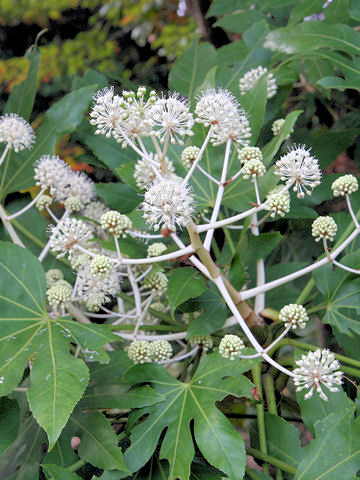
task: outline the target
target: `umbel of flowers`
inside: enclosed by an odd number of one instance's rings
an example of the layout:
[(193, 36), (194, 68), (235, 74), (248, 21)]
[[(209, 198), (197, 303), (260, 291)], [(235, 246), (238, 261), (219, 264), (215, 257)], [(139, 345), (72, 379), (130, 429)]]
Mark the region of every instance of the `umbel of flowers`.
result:
[[(129, 358), (136, 363), (154, 362), (166, 365), (199, 355), (204, 355), (214, 347), (214, 338), (202, 335), (187, 338), (187, 331), (174, 334), (158, 333), (151, 330), (169, 310), (167, 299), (169, 261), (184, 258), (210, 282), (214, 283), (232, 315), (225, 324), (231, 327), (238, 326), (238, 334), (225, 334), (215, 345), (221, 355), (230, 361), (260, 357), (271, 365), (292, 378), (298, 390), (307, 390), (305, 398), (309, 398), (315, 390), (323, 400), (327, 400), (327, 392), (336, 392), (343, 381), (340, 366), (331, 351), (320, 349), (302, 356), (293, 372), (277, 362), (269, 353), (290, 330), (303, 329), (311, 319), (302, 304), (285, 304), (278, 314), (280, 333), (269, 346), (261, 345), (245, 321), (240, 306), (255, 297), (254, 309), (246, 305), (255, 317), (266, 307), (266, 291), (309, 273), (309, 266), (272, 282), (266, 282), (264, 259), (257, 260), (257, 286), (237, 291), (214, 262), (210, 254), (215, 230), (219, 228), (239, 228), (238, 222), (250, 218), (252, 235), (258, 235), (261, 225), (269, 218), (284, 217), (290, 210), (290, 190), (294, 191), (299, 199), (311, 194), (322, 179), (318, 160), (305, 145), (292, 145), (286, 153), (277, 158), (271, 171), (266, 168), (261, 150), (250, 145), (251, 131), (247, 115), (233, 94), (222, 88), (209, 89), (197, 94), (192, 111), (188, 100), (175, 93), (164, 95), (140, 87), (136, 92), (126, 91), (117, 94), (113, 88), (105, 88), (95, 95), (90, 117), (95, 134), (113, 138), (124, 148), (132, 148), (138, 157), (134, 170), (135, 185), (144, 192), (138, 205), (148, 229), (140, 230), (134, 228), (132, 219), (120, 211), (112, 210), (97, 197), (93, 182), (86, 174), (74, 172), (60, 157), (49, 154), (41, 156), (34, 164), (34, 182), (40, 189), (38, 196), (24, 209), (9, 216), (2, 214), (5, 226), (15, 243), (21, 242), (8, 224), (34, 205), (51, 219), (48, 242), (38, 257), (44, 261), (50, 250), (59, 258), (66, 257), (75, 273), (75, 282), (65, 281), (60, 270), (52, 269), (46, 273), (49, 316), (54, 317), (81, 312), (81, 321), (91, 322), (91, 318), (104, 318), (114, 326), (127, 321), (129, 331), (115, 330), (117, 334), (129, 342), (127, 349)], [(347, 244), (358, 234), (360, 228), (351, 206), (350, 195), (358, 190), (357, 178), (352, 175), (346, 175), (333, 182), (333, 195), (345, 197), (355, 228), (348, 240), (330, 252), (326, 242), (333, 240), (337, 232), (336, 222), (329, 216), (319, 217), (314, 221), (311, 232), (316, 241), (323, 240), (325, 257), (312, 265), (313, 270), (330, 261), (338, 268), (349, 269), (336, 260)], [(0, 118), (0, 141), (6, 144), (0, 165), (10, 150), (19, 151), (32, 146), (35, 136), (29, 124), (14, 113)], [(236, 180), (253, 186), (253, 199), (249, 209), (226, 218), (219, 219), (225, 188)], [(197, 210), (193, 175), (195, 171), (211, 182), (216, 193), (214, 203), (206, 215), (199, 215), (200, 223), (193, 223)], [(240, 95), (251, 89), (263, 75), (267, 74), (267, 95), (270, 99), (276, 92), (275, 76), (261, 67), (248, 72), (239, 81)], [(202, 160), (209, 143), (224, 152), (219, 178), (213, 177)], [(146, 258), (132, 258), (122, 252), (122, 244), (129, 239), (149, 242)], [(196, 122), (206, 129), (206, 136), (201, 145), (192, 141)], [(181, 154), (182, 170), (177, 170), (170, 144), (184, 147)], [(231, 156), (234, 152), (238, 158), (238, 171), (230, 176), (229, 169)], [(287, 123), (282, 118), (273, 127), (274, 135), (280, 135)], [(264, 192), (259, 186), (262, 177), (271, 177), (271, 188)], [(54, 204), (64, 209), (59, 219), (53, 209)], [(244, 355), (244, 346), (252, 346), (256, 353)], [(178, 176), (185, 169), (186, 175)]]

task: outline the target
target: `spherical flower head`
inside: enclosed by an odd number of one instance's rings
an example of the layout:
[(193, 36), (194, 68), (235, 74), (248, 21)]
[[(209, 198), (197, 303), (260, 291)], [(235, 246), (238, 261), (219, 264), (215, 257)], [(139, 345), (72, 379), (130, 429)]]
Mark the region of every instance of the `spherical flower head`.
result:
[(300, 391), (304, 389), (310, 389), (304, 398), (308, 399), (312, 397), (314, 388), (318, 393), (320, 398), (325, 401), (329, 399), (322, 389), (322, 386), (326, 387), (330, 392), (336, 392), (340, 389), (335, 385), (342, 385), (342, 380), (343, 372), (339, 371), (340, 366), (339, 362), (335, 359), (335, 355), (327, 349), (319, 349), (314, 352), (302, 355), (301, 360), (296, 361), (298, 368), (294, 369), (293, 373), (295, 374), (294, 381), (295, 386), (297, 386), (296, 391)]
[(244, 110), (240, 109), (237, 100), (229, 91), (220, 89), (211, 89), (207, 90), (197, 97), (197, 104), (195, 110), (197, 117), (195, 121), (204, 124), (205, 127), (212, 126), (212, 130), (210, 138), (210, 142), (215, 146), (225, 143), (227, 140), (231, 140), (237, 144), (244, 146), (248, 144), (251, 136), (251, 129)]
[(150, 111), (150, 115), (153, 121), (153, 127), (152, 134), (159, 138), (161, 143), (164, 143), (167, 138), (173, 144), (177, 143), (182, 146), (184, 143), (181, 137), (187, 135), (192, 136), (193, 134), (192, 129), (194, 125), (194, 121), (192, 113), (190, 111), (188, 103), (185, 99), (181, 99), (177, 93), (173, 93), (167, 98), (163, 97), (156, 100)]
[(152, 360), (152, 350), (150, 342), (146, 341), (133, 341), (129, 346), (127, 352), (129, 359), (133, 361), (136, 364), (141, 364), (153, 361)]
[(159, 295), (160, 295), (165, 292), (167, 288), (168, 280), (166, 276), (163, 272), (157, 271), (159, 272), (154, 272), (149, 274), (145, 279), (143, 284), (145, 288), (150, 288), (153, 292), (158, 294)]
[(64, 205), (65, 209), (69, 211), (71, 213), (76, 212), (81, 210), (82, 206), (81, 200), (76, 196), (70, 196), (65, 200)]
[(47, 286), (48, 289), (57, 283), (58, 281), (63, 280), (64, 276), (62, 271), (58, 269), (51, 269), (47, 271), (45, 275), (46, 276)]
[(164, 362), (170, 359), (173, 353), (172, 347), (170, 343), (168, 341), (164, 340), (156, 340), (150, 343), (151, 351), (151, 357), (152, 361), (157, 363), (162, 362)]
[(36, 206), (39, 211), (43, 211), (44, 210), (52, 204), (53, 200), (53, 198), (47, 195), (43, 194), (38, 198), (36, 202)]
[[(139, 189), (144, 190), (150, 188), (150, 187), (156, 179), (156, 174), (153, 166), (159, 170), (161, 170), (161, 166), (157, 155), (152, 153), (149, 154), (149, 159), (145, 158), (139, 159), (135, 165), (134, 177), (136, 182), (136, 185)], [(166, 171), (170, 176), (175, 170), (173, 163), (166, 156), (164, 162)]]
[(306, 324), (309, 319), (306, 310), (302, 305), (296, 304), (290, 304), (285, 306), (280, 310), (279, 317), (280, 321), (284, 322), (285, 327), (291, 327), (292, 329), (301, 328), (301, 329), (305, 328)]
[(80, 205), (80, 209), (85, 205), (91, 202), (96, 198), (95, 185), (93, 181), (83, 172), (76, 172), (71, 170), (61, 177), (51, 186), (51, 193), (58, 202), (65, 203), (71, 197), (77, 197), (76, 204), (70, 200), (69, 208)]
[(194, 347), (197, 345), (205, 351), (207, 351), (213, 347), (213, 342), (212, 338), (208, 335), (199, 335), (195, 336), (192, 336), (189, 340), (192, 347)]
[[(266, 67), (259, 66), (256, 68), (254, 68), (249, 71), (241, 78), (239, 82), (240, 94), (243, 95), (254, 86), (261, 77), (268, 72)], [(277, 90), (277, 85), (276, 80), (273, 73), (269, 73), (267, 81), (267, 98), (270, 99), (276, 94)]]
[(61, 252), (57, 257), (58, 259), (68, 253), (71, 256), (76, 249), (76, 245), (84, 246), (88, 240), (92, 237), (92, 234), (85, 222), (74, 218), (68, 218), (50, 227), (50, 237), (49, 241), (51, 250), (55, 252)]
[(289, 212), (290, 208), (290, 196), (288, 192), (284, 192), (283, 194), (277, 193), (273, 193), (268, 195), (265, 203), (265, 210), (270, 212), (270, 216), (273, 217), (277, 214), (283, 217), (285, 214)]
[(109, 258), (107, 256), (103, 255), (98, 255), (92, 259), (90, 263), (90, 270), (92, 274), (92, 275), (96, 276), (103, 277), (113, 272), (113, 264)]
[(275, 165), (275, 174), (281, 177), (281, 180), (286, 181), (286, 185), (294, 185), (293, 189), (297, 194), (297, 198), (303, 198), (306, 194), (311, 195), (312, 189), (321, 183), (321, 173), (318, 160), (310, 155), (309, 150), (306, 150), (305, 146), (297, 147), (296, 146), (277, 161)]
[(35, 140), (35, 136), (32, 128), (28, 122), (27, 122), (21, 117), (14, 113), (10, 113), (0, 117), (0, 143), (5, 142), (11, 150), (12, 148), (16, 153), (25, 149), (31, 149), (33, 144)]
[(186, 168), (190, 168), (193, 163), (196, 159), (201, 149), (196, 146), (190, 146), (185, 148), (182, 152), (181, 156), (181, 160), (183, 164)]
[(321, 216), (313, 221), (312, 226), (312, 235), (315, 239), (316, 242), (323, 238), (327, 240), (333, 241), (334, 237), (336, 236), (337, 230), (337, 225), (333, 218), (329, 216)]
[(48, 302), (51, 306), (56, 307), (60, 304), (63, 304), (70, 301), (73, 289), (71, 284), (63, 280), (57, 282), (47, 290), (47, 296)]
[(335, 180), (332, 184), (331, 188), (335, 197), (340, 196), (350, 195), (358, 190), (358, 182), (355, 176), (350, 174), (349, 174), (342, 176)]
[(60, 157), (52, 155), (42, 155), (40, 159), (35, 162), (34, 167), (34, 177), (37, 186), (41, 186), (43, 188), (49, 188), (54, 189), (58, 183), (60, 179), (68, 178), (73, 172), (67, 163), (63, 161)]
[(76, 285), (76, 296), (92, 311), (98, 311), (103, 303), (110, 301), (111, 297), (117, 294), (120, 290), (120, 277), (118, 272), (114, 269), (109, 273), (101, 275), (93, 275), (90, 266), (89, 262), (80, 267), (77, 274)]
[[(274, 121), (272, 125), (272, 131), (274, 136), (278, 136), (279, 135), (284, 124), (285, 123), (285, 119), (281, 118)], [(286, 136), (286, 139), (290, 138), (290, 134)], [(290, 131), (293, 132), (293, 129)]]
[(229, 334), (224, 336), (219, 345), (219, 352), (221, 356), (225, 358), (229, 358), (230, 360), (234, 360), (238, 358), (244, 348), (244, 343), (237, 335)]
[(248, 161), (253, 160), (257, 160), (261, 161), (263, 160), (263, 156), (261, 151), (258, 147), (254, 147), (246, 146), (239, 151), (238, 157), (241, 163), (245, 163)]
[(160, 256), (163, 252), (167, 250), (167, 246), (164, 244), (160, 242), (157, 242), (150, 245), (147, 250), (147, 258)]
[(166, 177), (155, 182), (145, 194), (145, 201), (140, 205), (144, 212), (144, 217), (147, 223), (153, 225), (154, 230), (158, 230), (161, 224), (162, 224), (171, 231), (176, 231), (176, 225), (181, 226), (187, 225), (194, 210), (192, 206), (193, 202), (193, 198), (191, 194), (191, 188), (187, 185), (182, 185), (182, 180), (177, 177)]
[(94, 96), (94, 106), (90, 114), (91, 119), (90, 123), (97, 127), (95, 133), (96, 134), (102, 134), (109, 138), (114, 133), (117, 123), (121, 117), (122, 111), (123, 99), (119, 96), (114, 94), (114, 87), (109, 88), (105, 88), (97, 92)]
[(106, 231), (112, 234), (117, 237), (121, 237), (126, 238), (128, 230), (132, 228), (132, 223), (130, 219), (125, 215), (123, 215), (116, 211), (112, 210), (103, 214), (100, 221), (101, 227)]
[(146, 88), (140, 86), (137, 92), (131, 91), (122, 91), (122, 102), (119, 110), (120, 116), (116, 122), (116, 127), (113, 134), (116, 140), (121, 143), (123, 148), (128, 147), (129, 141), (136, 142), (139, 137), (146, 137), (151, 135), (154, 123), (151, 113), (152, 107), (158, 98), (155, 91), (150, 92), (147, 100), (145, 100)]
[(266, 174), (266, 169), (264, 165), (261, 160), (256, 159), (252, 159), (247, 161), (246, 161), (244, 165), (241, 170), (242, 175), (244, 179), (253, 178), (257, 178)]

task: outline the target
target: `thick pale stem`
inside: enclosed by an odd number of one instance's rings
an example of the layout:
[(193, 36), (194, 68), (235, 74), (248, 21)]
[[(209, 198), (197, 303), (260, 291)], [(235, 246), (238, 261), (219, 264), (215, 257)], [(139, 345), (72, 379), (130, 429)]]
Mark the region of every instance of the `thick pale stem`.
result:
[(2, 205), (0, 203), (0, 218), (2, 221), (5, 228), (14, 244), (16, 244), (24, 248), (25, 248), (25, 246), (19, 237), (14, 228), (11, 224), (7, 217), (7, 215)]
[[(265, 284), (265, 267), (263, 257), (262, 259), (257, 260), (256, 264), (257, 278), (257, 288)], [(259, 314), (265, 307), (265, 292), (261, 292), (256, 295), (254, 309), (256, 314)], [(252, 219), (252, 225), (251, 230), (254, 236), (259, 236), (258, 218), (256, 213), (254, 213)], [(261, 204), (261, 201), (258, 186), (257, 179), (256, 176), (253, 180), (255, 189), (256, 199), (257, 204)]]
[(359, 223), (354, 212), (352, 207), (351, 202), (349, 195), (346, 195), (346, 198), (347, 206), (351, 216), (356, 228), (360, 227), (359, 226)]
[[(226, 178), (231, 150), (231, 139), (227, 140), (222, 172), (214, 207), (210, 221), (210, 224), (214, 224), (217, 220), (224, 192)], [(204, 243), (204, 247), (206, 250), (210, 250), (211, 243), (214, 232), (214, 228), (207, 231)]]
[(159, 362), (159, 364), (169, 365), (170, 364), (181, 361), (187, 358), (195, 355), (199, 349), (199, 346), (197, 346), (185, 354), (173, 358), (169, 360)]
[[(38, 258), (41, 263), (47, 255), (50, 249), (50, 240), (49, 240), (43, 249)], [(66, 219), (69, 215), (69, 211), (67, 210), (66, 210), (61, 218), (58, 223)]]
[(43, 188), (36, 196), (32, 201), (23, 208), (15, 213), (7, 217), (8, 220), (11, 220), (16, 218), (24, 213), (32, 207), (37, 201), (44, 192), (45, 192), (46, 188)]
[[(137, 282), (136, 281), (130, 265), (128, 265), (127, 268), (128, 277), (133, 291), (135, 303), (136, 315), (137, 322), (139, 322), (141, 318), (142, 315), (141, 298)], [(140, 324), (139, 326), (136, 328), (139, 328)]]
[(7, 154), (10, 149), (10, 147), (9, 143), (7, 143), (5, 148), (1, 156), (0, 161), (0, 166), (1, 166), (5, 159)]
[(204, 169), (199, 165), (197, 165), (198, 170), (202, 173), (213, 182), (217, 185), (219, 186), (220, 185), (220, 181), (219, 181), (212, 176)]

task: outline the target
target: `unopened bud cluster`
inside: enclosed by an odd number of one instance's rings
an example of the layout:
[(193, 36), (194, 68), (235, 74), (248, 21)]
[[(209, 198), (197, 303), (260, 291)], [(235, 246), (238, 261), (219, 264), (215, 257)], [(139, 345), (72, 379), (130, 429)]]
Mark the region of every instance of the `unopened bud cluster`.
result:
[(125, 215), (123, 215), (116, 211), (112, 210), (103, 214), (100, 221), (101, 227), (106, 231), (112, 234), (117, 237), (126, 237), (127, 233), (132, 227), (132, 223), (130, 219)]
[(305, 328), (307, 322), (308, 322), (309, 318), (307, 314), (306, 310), (302, 305), (296, 304), (290, 304), (283, 307), (280, 311), (279, 316), (279, 320), (283, 322), (286, 327), (291, 327), (292, 329), (301, 328), (301, 329)]
[(129, 346), (127, 350), (128, 356), (130, 360), (137, 364), (152, 362), (158, 363), (165, 362), (171, 358), (173, 351), (171, 345), (168, 341), (164, 340), (156, 340), (152, 342), (141, 340), (134, 340)]
[(196, 146), (190, 146), (185, 148), (182, 152), (181, 156), (181, 160), (184, 165), (186, 168), (190, 168), (193, 163), (196, 159), (200, 151), (200, 149)]
[[(261, 77), (268, 72), (266, 67), (259, 66), (256, 68), (254, 68), (249, 71), (241, 78), (239, 82), (240, 94), (243, 95), (254, 86)], [(276, 80), (273, 73), (269, 73), (267, 81), (267, 98), (269, 99), (273, 97), (277, 91), (277, 85)]]
[(333, 191), (333, 193), (335, 197), (340, 196), (350, 195), (358, 190), (358, 182), (355, 176), (350, 174), (347, 174), (337, 179), (332, 183), (331, 187)]
[(319, 241), (323, 238), (327, 240), (333, 241), (334, 237), (336, 236), (337, 230), (337, 225), (335, 221), (332, 217), (328, 216), (321, 216), (314, 220), (312, 224), (312, 235), (315, 239), (315, 241)]
[(213, 342), (212, 338), (208, 335), (196, 335), (198, 336), (193, 336), (189, 339), (191, 346), (195, 347), (196, 346), (198, 345), (200, 347), (205, 351), (207, 351), (213, 347)]
[(224, 336), (219, 345), (219, 352), (221, 356), (225, 358), (229, 358), (230, 360), (234, 360), (238, 358), (244, 348), (244, 343), (237, 335), (229, 334)]

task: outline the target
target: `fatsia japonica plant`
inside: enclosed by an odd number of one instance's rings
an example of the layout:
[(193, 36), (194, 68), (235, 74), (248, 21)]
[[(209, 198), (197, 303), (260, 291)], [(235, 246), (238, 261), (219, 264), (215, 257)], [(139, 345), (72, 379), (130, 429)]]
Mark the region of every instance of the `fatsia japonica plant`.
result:
[[(305, 144), (291, 141), (300, 111), (292, 110), (282, 119), (273, 105), (279, 89), (275, 75), (259, 64), (237, 78), (237, 93), (226, 88), (225, 82), (199, 81), (199, 64), (193, 66), (194, 78), (185, 79), (188, 53), (175, 65), (170, 83), (179, 85), (178, 91), (158, 92), (142, 86), (132, 91), (105, 85), (106, 79), (93, 71), (74, 81), (73, 90), (49, 109), (35, 132), (28, 122), (34, 100), (39, 51), (29, 51), (30, 70), (24, 83), (14, 88), (0, 121), (1, 160), (0, 177), (2, 236), (0, 255), (1, 426), (0, 477), (15, 479), (139, 478), (198, 479), (277, 479), (354, 478), (359, 467), (359, 421), (354, 419), (354, 377), (360, 377), (360, 362), (349, 355), (347, 335), (358, 335), (359, 279), (358, 235), (360, 231), (358, 184), (355, 174), (323, 176), (324, 161)], [(88, 163), (108, 167), (121, 181), (100, 184), (53, 153), (56, 140), (73, 132), (73, 138), (89, 147)], [(330, 208), (319, 216), (313, 206), (334, 196), (345, 212), (334, 215)], [(290, 421), (298, 423), (315, 437), (305, 449), (300, 446), (299, 432)], [(329, 331), (319, 327), (321, 311), (323, 322), (335, 330), (338, 345)], [(31, 187), (32, 198), (9, 195)], [(296, 255), (300, 230), (301, 260)]]

